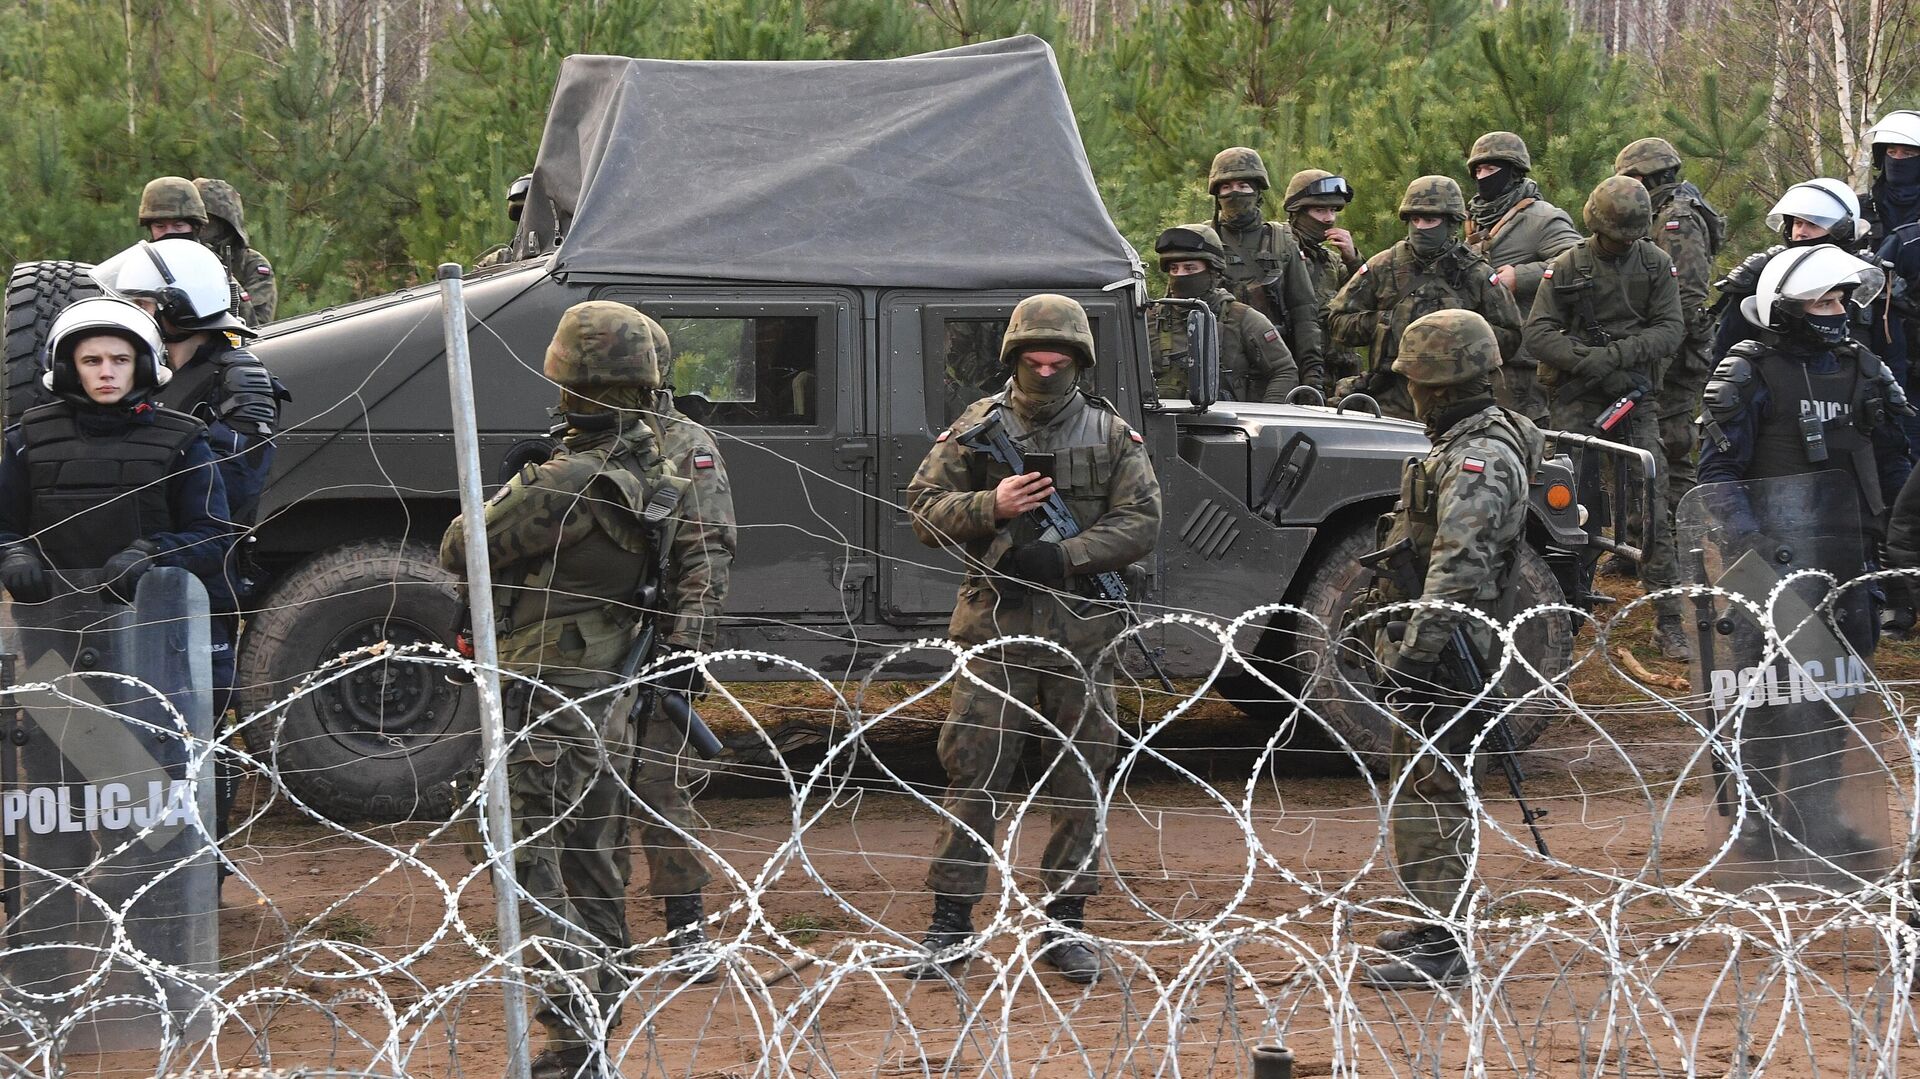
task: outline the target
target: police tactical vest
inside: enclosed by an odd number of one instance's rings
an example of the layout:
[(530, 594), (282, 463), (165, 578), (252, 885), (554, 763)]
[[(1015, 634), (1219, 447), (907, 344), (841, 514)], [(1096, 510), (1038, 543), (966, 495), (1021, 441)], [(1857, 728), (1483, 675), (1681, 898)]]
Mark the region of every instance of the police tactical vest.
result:
[(141, 537), (175, 528), (166, 482), (177, 461), (204, 428), (192, 417), (163, 408), (150, 408), (145, 414), (152, 422), (129, 421), (124, 426), (96, 434), (82, 428), (72, 403), (60, 401), (30, 409), (21, 419), (31, 490), (30, 526), (50, 563), (68, 569), (97, 568)]
[[(1857, 357), (1847, 352), (1836, 353), (1842, 361), (1837, 371), (1823, 374), (1812, 372), (1804, 363), (1775, 351), (1760, 349), (1756, 343), (1743, 343), (1741, 350), (1770, 394), (1770, 405), (1758, 419), (1753, 452), (1745, 477), (1752, 479), (1789, 476), (1836, 469), (1852, 475), (1867, 512), (1878, 516), (1885, 508), (1870, 438), (1873, 382), (1863, 372)], [(1807, 414), (1820, 419), (1827, 456), (1825, 461), (1811, 462), (1800, 420)]]

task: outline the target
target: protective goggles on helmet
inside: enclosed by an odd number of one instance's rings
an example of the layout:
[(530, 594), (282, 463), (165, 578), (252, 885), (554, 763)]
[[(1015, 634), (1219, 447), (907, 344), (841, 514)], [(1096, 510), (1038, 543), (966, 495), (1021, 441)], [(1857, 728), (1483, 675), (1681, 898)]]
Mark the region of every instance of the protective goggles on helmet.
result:
[(1343, 176), (1330, 176), (1310, 182), (1293, 196), (1297, 199), (1312, 197), (1338, 197), (1350, 203), (1354, 196), (1352, 189)]

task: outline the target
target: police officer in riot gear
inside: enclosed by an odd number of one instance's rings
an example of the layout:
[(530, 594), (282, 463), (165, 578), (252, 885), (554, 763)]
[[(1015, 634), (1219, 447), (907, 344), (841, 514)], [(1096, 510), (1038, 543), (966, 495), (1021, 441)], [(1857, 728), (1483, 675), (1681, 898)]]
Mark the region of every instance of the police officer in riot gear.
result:
[(132, 604), (139, 578), (157, 566), (178, 566), (204, 578), (217, 576), (230, 534), (224, 490), (203, 426), (194, 418), (154, 405), (152, 397), (167, 381), (158, 328), (147, 314), (123, 300), (101, 297), (74, 302), (50, 328), (43, 385), (58, 399), (26, 411), (6, 433), (0, 475), (0, 577), (15, 602), (40, 603), (52, 597), (59, 570), (105, 569), (104, 592), (117, 602)]
[[(93, 276), (104, 287), (139, 304), (157, 319), (171, 378), (155, 394), (155, 402), (191, 415), (205, 425), (227, 496), (229, 532), (242, 535), (255, 525), (259, 500), (272, 464), (280, 403), (290, 395), (244, 345), (255, 333), (229, 311), (228, 274), (216, 254), (197, 242), (176, 236), (134, 245), (97, 266)], [(204, 575), (211, 614), (215, 717), (224, 716), (232, 696), (237, 632), (242, 601), (248, 598), (252, 584), (240, 561), (242, 546), (236, 545), (219, 572)], [(220, 820), (223, 832), (235, 794), (237, 774), (223, 757), (224, 770), (218, 785)]]
[(1874, 179), (1868, 191), (1860, 193), (1863, 219), (1872, 225), (1875, 235), (1886, 236), (1903, 226), (1920, 222), (1920, 110), (1904, 109), (1888, 113), (1866, 132), (1870, 147)]
[(1759, 330), (1741, 314), (1740, 303), (1755, 293), (1761, 272), (1774, 256), (1790, 248), (1826, 243), (1857, 254), (1871, 250), (1873, 238), (1870, 226), (1863, 218), (1858, 196), (1841, 180), (1823, 177), (1793, 185), (1772, 206), (1765, 220), (1768, 228), (1778, 234), (1782, 242), (1748, 256), (1729, 273), (1712, 284), (1719, 296), (1711, 310), (1720, 317), (1711, 350), (1715, 363), (1736, 344), (1755, 335)]

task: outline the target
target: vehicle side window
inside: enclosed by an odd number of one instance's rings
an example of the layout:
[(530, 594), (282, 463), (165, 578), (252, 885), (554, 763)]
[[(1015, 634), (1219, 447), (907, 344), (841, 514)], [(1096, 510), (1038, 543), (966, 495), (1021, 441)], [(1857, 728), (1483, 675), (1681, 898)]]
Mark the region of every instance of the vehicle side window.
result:
[[(956, 318), (942, 319), (925, 352), (928, 367), (926, 381), (930, 427), (937, 430), (950, 426), (970, 404), (1000, 390), (1009, 376), (1000, 363), (1000, 347), (1007, 323), (1007, 318)], [(1100, 333), (1099, 319), (1094, 319), (1091, 324), (1097, 341)]]
[(660, 317), (673, 345), (672, 380), (680, 407), (699, 422), (723, 425), (809, 425), (816, 421), (818, 386), (816, 367), (819, 357), (817, 319), (809, 316), (703, 317)]

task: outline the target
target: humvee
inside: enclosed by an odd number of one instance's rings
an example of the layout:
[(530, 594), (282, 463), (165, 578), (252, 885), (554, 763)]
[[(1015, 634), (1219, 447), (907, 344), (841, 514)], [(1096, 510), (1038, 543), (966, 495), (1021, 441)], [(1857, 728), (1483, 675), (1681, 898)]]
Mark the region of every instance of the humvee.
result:
[[(1331, 627), (1366, 580), (1355, 558), (1374, 547), (1376, 520), (1394, 504), (1404, 462), (1428, 450), (1421, 427), (1360, 409), (1213, 401), (1209, 385), (1184, 402), (1155, 398), (1142, 266), (1101, 205), (1049, 47), (1027, 37), (894, 61), (713, 63), (574, 56), (564, 61), (513, 251), (518, 260), (466, 280), (483, 465), (490, 476), (520, 442), (547, 437), (556, 390), (541, 374), (543, 352), (564, 309), (591, 298), (635, 304), (665, 325), (674, 346), (673, 383), (682, 409), (715, 430), (733, 482), (741, 538), (722, 645), (781, 655), (835, 678), (857, 678), (894, 645), (943, 632), (962, 571), (958, 559), (917, 543), (902, 504), (915, 466), (963, 407), (1002, 384), (998, 340), (1013, 305), (1034, 291), (1064, 292), (1086, 306), (1099, 345), (1094, 385), (1145, 438), (1164, 490), (1164, 532), (1138, 609), (1230, 618), (1266, 602), (1294, 603)], [(241, 707), (285, 711), (245, 730), (304, 802), (343, 821), (444, 814), (452, 776), (478, 753), (475, 692), (418, 663), (377, 663), (278, 705), (316, 667), (368, 644), (448, 640), (459, 622), (459, 596), (434, 551), (458, 504), (438, 288), (427, 284), (269, 325), (254, 349), (293, 391), (247, 562), (258, 574), (238, 657)], [(1515, 587), (1539, 604), (1584, 598), (1591, 537), (1565, 493), (1536, 501)], [(82, 265), (37, 262), (16, 268), (9, 290), (9, 387), (16, 409), (32, 392), (33, 336), (67, 298), (91, 290)], [(1297, 689), (1325, 649), (1324, 633), (1275, 616), (1239, 642), (1252, 660)], [(1385, 719), (1331, 679), (1314, 710), (1370, 764), (1388, 749)], [(1176, 679), (1206, 675), (1221, 649), (1201, 634), (1168, 630), (1149, 635), (1161, 665)], [(1542, 670), (1556, 670), (1572, 648), (1570, 620), (1531, 621), (1523, 644)], [(1252, 713), (1279, 707), (1266, 687), (1229, 662), (1225, 690)], [(1563, 461), (1541, 486), (1572, 481)], [(791, 669), (766, 663), (758, 676), (784, 678)], [(1517, 733), (1530, 741), (1545, 714)]]

